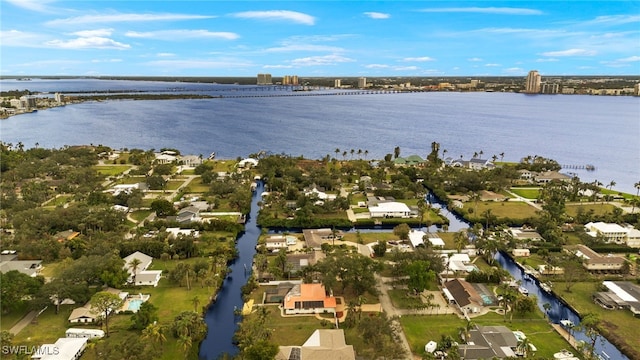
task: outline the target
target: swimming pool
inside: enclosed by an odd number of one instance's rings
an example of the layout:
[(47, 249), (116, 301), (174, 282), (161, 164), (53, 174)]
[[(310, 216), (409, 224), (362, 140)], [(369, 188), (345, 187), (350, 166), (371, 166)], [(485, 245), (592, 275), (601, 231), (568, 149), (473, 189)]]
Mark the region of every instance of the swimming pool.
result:
[(485, 294), (481, 294), (481, 296), (483, 300), (484, 305), (489, 305), (493, 304), (493, 299), (489, 296)]
[(144, 301), (140, 299), (131, 299), (130, 301), (129, 299), (128, 307), (127, 309), (131, 311), (136, 312), (139, 310), (141, 305)]

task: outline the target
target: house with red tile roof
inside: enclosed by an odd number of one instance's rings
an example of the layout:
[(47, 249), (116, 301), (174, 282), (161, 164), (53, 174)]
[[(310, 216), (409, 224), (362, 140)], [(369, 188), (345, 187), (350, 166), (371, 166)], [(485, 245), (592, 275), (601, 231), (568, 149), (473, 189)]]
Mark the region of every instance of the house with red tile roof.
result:
[(295, 314), (307, 314), (322, 313), (326, 312), (331, 313), (335, 313), (337, 304), (335, 296), (327, 295), (327, 292), (322, 284), (297, 284), (288, 292), (284, 299), (284, 311), (286, 315)]

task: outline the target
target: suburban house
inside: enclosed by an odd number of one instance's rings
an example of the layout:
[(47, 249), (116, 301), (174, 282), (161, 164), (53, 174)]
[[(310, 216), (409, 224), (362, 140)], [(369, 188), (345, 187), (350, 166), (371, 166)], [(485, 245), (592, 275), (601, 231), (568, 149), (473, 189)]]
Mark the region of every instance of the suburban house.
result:
[(630, 247), (640, 247), (640, 231), (632, 227), (624, 227), (618, 224), (613, 223), (595, 222), (590, 222), (585, 225), (585, 229), (589, 235), (595, 238), (599, 236), (603, 237), (607, 243), (625, 244)]
[(319, 188), (314, 184), (313, 186), (309, 188), (304, 190), (304, 195), (308, 197), (316, 198), (320, 200), (335, 200), (337, 195), (333, 194), (327, 194), (324, 190), (323, 188)]
[(321, 229), (304, 229), (303, 232), (304, 240), (307, 247), (313, 249), (317, 250), (321, 250), (322, 243), (334, 240), (340, 240), (343, 236), (343, 232), (339, 230), (335, 230), (335, 239), (334, 236), (334, 230), (327, 228), (323, 228)]
[(470, 283), (460, 279), (454, 279), (444, 283), (443, 291), (446, 299), (452, 304), (457, 305), (461, 312), (464, 314), (478, 313), (484, 304), (482, 298)]
[(265, 249), (271, 252), (275, 252), (283, 248), (288, 248), (291, 244), (291, 246), (296, 245), (297, 242), (295, 236), (272, 235), (265, 238)]
[(322, 313), (326, 312), (331, 313), (335, 313), (337, 303), (336, 298), (331, 295), (327, 295), (324, 287), (322, 284), (315, 283), (311, 284), (297, 284), (286, 294), (284, 301), (284, 311), (286, 315), (297, 314), (307, 314)]
[(440, 254), (443, 260), (444, 266), (443, 274), (450, 275), (448, 274), (464, 273), (462, 274), (475, 270), (475, 265), (471, 264), (470, 256), (466, 253), (456, 253), (450, 252)]
[[(90, 302), (88, 302), (83, 306), (78, 308), (74, 308), (67, 320), (71, 323), (92, 323), (96, 321), (102, 315), (96, 310), (92, 308)], [(123, 292), (117, 289), (112, 288), (108, 288), (103, 291), (118, 295), (121, 300), (125, 301), (130, 293), (126, 292)], [(111, 311), (117, 311), (121, 309), (111, 309)]]
[(289, 360), (293, 359), (300, 360), (318, 360), (322, 359), (341, 360), (355, 360), (355, 353), (352, 345), (347, 345), (345, 339), (343, 329), (317, 329), (306, 341), (302, 346), (280, 346), (278, 353), (275, 358), (277, 360)]
[(90, 339), (95, 338), (103, 338), (105, 335), (104, 331), (99, 329), (72, 328), (68, 328), (65, 333), (66, 338), (86, 338)]
[(237, 166), (240, 168), (249, 168), (257, 166), (259, 162), (257, 159), (251, 158), (247, 158), (238, 162)]
[(369, 210), (371, 218), (407, 218), (412, 215), (412, 211), (406, 204), (398, 202), (390, 201), (392, 202), (380, 202), (376, 205), (373, 206), (369, 206)]
[(475, 170), (490, 169), (496, 167), (490, 160), (475, 158), (473, 158), (467, 161), (460, 159), (450, 161), (449, 166), (456, 167), (469, 168), (467, 169)]
[[(138, 251), (122, 259), (125, 261), (124, 269), (128, 271), (130, 275), (129, 282), (133, 282), (135, 277), (135, 284), (133, 285), (157, 286), (161, 276), (162, 272), (161, 270), (147, 270), (153, 259), (152, 257), (141, 252)], [(139, 263), (134, 274), (134, 270), (131, 264), (132, 264), (133, 259), (138, 259)]]
[(602, 255), (597, 253), (588, 247), (580, 244), (576, 246), (573, 251), (575, 255), (583, 259), (583, 265), (588, 271), (605, 272), (618, 272), (623, 269), (625, 261), (624, 257), (615, 256), (610, 254), (606, 255)]
[(177, 162), (178, 158), (176, 152), (172, 151), (162, 151), (164, 152), (154, 154), (155, 156), (155, 162), (158, 164), (168, 164), (172, 163)]
[(180, 210), (177, 215), (176, 221), (180, 223), (201, 222), (200, 211), (198, 207), (191, 205), (193, 206), (188, 206)]
[(116, 185), (109, 189), (105, 191), (111, 193), (115, 196), (119, 195), (121, 193), (130, 194), (132, 191), (137, 190), (144, 191), (148, 190), (148, 185), (145, 183), (136, 183), (132, 184), (120, 184)]
[(192, 229), (170, 228), (166, 228), (166, 232), (168, 232), (170, 238), (176, 238), (180, 236), (188, 236), (199, 237), (200, 235), (199, 231)]
[(519, 228), (510, 228), (505, 231), (513, 237), (516, 242), (536, 242), (544, 240), (542, 236), (534, 229)]
[(71, 240), (80, 235), (80, 233), (72, 230), (72, 229), (68, 230), (67, 230), (59, 232), (54, 235), (54, 239), (59, 242), (63, 242), (69, 240)]
[(464, 356), (464, 359), (472, 359), (515, 358), (517, 354), (515, 351), (518, 344), (518, 340), (513, 332), (505, 326), (484, 326), (476, 325), (475, 329), (469, 330), (469, 339), (466, 340), (466, 344), (460, 344), (458, 347), (458, 352), (460, 356)]
[(430, 243), (432, 247), (444, 247), (445, 243), (441, 238), (434, 234), (428, 234), (423, 231), (419, 230), (411, 229), (409, 235), (409, 240), (414, 248), (419, 247), (417, 246), (424, 245), (424, 241), (425, 237)]
[(60, 338), (53, 344), (44, 344), (37, 349), (31, 357), (31, 359), (46, 360), (76, 360), (80, 358), (87, 345), (88, 338), (70, 338)]
[(320, 260), (325, 258), (325, 254), (323, 252), (313, 251), (315, 252), (300, 254), (287, 254), (287, 259), (288, 267), (291, 273), (296, 273), (300, 271), (304, 268), (310, 265), (314, 265)]
[(517, 248), (512, 250), (512, 255), (516, 257), (529, 257), (530, 255), (530, 251), (529, 249), (521, 248)]
[(555, 181), (567, 181), (571, 179), (571, 177), (567, 175), (561, 173), (557, 171), (545, 171), (547, 172), (534, 173), (534, 180), (539, 184), (543, 184)]
[(635, 317), (640, 317), (640, 286), (628, 281), (604, 281), (603, 284), (609, 291), (594, 294), (593, 298), (596, 303), (605, 308), (610, 309), (628, 309), (633, 313)]
[(394, 159), (394, 165), (399, 166), (418, 166), (425, 162), (424, 161), (419, 155), (414, 155), (409, 156), (405, 158), (401, 157), (398, 157)]
[(18, 260), (18, 256), (16, 251), (10, 250), (3, 250), (0, 254), (0, 272), (4, 274), (5, 273), (15, 270), (19, 272), (27, 275), (31, 277), (35, 277), (39, 274), (42, 267), (42, 260)]

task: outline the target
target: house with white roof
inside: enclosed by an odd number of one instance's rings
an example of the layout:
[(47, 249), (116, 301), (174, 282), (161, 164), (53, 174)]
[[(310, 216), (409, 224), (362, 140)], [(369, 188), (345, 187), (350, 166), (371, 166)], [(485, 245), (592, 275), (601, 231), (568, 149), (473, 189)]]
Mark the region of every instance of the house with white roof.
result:
[[(128, 271), (130, 275), (129, 281), (132, 282), (135, 276), (135, 285), (153, 286), (156, 287), (161, 277), (162, 271), (160, 270), (146, 270), (151, 264), (153, 257), (138, 251), (122, 259), (125, 261), (124, 269)], [(138, 259), (140, 263), (136, 269), (135, 274), (131, 264), (133, 259)]]
[(625, 244), (631, 247), (640, 247), (640, 230), (635, 229), (632, 227), (624, 227), (618, 224), (613, 223), (595, 222), (590, 222), (585, 225), (585, 229), (590, 236), (595, 237), (602, 236), (607, 243)]
[(412, 229), (409, 234), (409, 240), (414, 248), (420, 245), (424, 245), (424, 240), (429, 241), (432, 247), (444, 247), (445, 245), (444, 241), (435, 234), (428, 234), (423, 231), (419, 230)]
[(411, 216), (411, 210), (405, 203), (393, 202), (382, 202), (377, 204), (373, 206), (369, 206), (369, 210), (371, 218), (406, 218)]
[(192, 229), (170, 228), (166, 228), (166, 232), (168, 232), (170, 238), (176, 238), (179, 236), (192, 236), (196, 238), (198, 238), (200, 235), (199, 231)]
[(45, 344), (39, 347), (31, 357), (31, 359), (46, 360), (76, 360), (80, 358), (87, 345), (88, 338), (60, 338), (53, 344)]

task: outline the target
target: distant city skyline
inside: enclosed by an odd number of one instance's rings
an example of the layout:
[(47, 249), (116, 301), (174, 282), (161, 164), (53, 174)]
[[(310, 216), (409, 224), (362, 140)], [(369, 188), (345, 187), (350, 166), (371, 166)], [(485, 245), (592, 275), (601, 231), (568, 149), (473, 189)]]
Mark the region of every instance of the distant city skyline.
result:
[(357, 1), (335, 2), (307, 1), (285, 2), (259, 1), (104, 1), (0, 0), (0, 75), (97, 76), (227, 76), (254, 77), (260, 73), (270, 73), (274, 77), (296, 74), (301, 77), (350, 77), (525, 76), (535, 68), (542, 77), (568, 75), (640, 75), (640, 1), (502, 1), (453, 2), (423, 1)]

